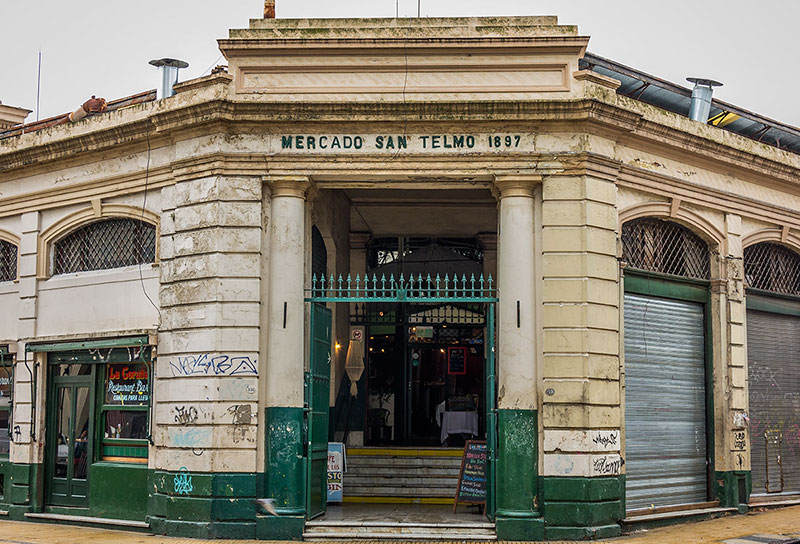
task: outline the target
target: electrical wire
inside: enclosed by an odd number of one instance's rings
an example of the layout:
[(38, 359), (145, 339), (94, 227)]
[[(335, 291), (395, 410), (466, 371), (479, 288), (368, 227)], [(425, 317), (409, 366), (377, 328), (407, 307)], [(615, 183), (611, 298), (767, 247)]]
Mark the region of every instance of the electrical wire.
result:
[[(140, 283), (143, 293), (158, 314), (159, 318), (158, 326), (160, 327), (162, 320), (162, 316), (159, 308), (154, 302), (147, 292), (145, 288), (142, 269), (142, 262), (144, 253), (142, 236), (141, 235), (142, 231), (141, 226), (138, 230), (139, 234), (139, 242), (140, 256), (138, 266)], [(144, 223), (147, 200), (149, 179), (149, 172), (151, 157), (151, 148), (149, 132), (146, 136), (147, 149), (145, 175), (144, 192), (142, 207), (142, 213), (141, 218)], [(160, 234), (156, 233), (157, 237)]]

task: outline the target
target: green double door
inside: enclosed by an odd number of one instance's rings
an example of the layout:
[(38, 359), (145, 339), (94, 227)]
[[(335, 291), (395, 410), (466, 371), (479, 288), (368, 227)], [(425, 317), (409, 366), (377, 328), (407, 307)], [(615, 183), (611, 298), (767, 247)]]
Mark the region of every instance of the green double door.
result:
[[(59, 365), (51, 367), (50, 396), (48, 404), (48, 426), (46, 448), (46, 504), (56, 506), (88, 507), (89, 495), (89, 474), (91, 465), (94, 411), (93, 392), (94, 376), (93, 365)], [(61, 367), (72, 367), (62, 373), (58, 372)]]

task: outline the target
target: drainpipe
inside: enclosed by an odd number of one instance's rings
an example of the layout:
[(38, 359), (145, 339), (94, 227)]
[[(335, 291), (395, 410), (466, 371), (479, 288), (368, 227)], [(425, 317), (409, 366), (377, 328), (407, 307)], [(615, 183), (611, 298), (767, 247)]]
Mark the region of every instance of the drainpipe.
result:
[(713, 87), (722, 86), (722, 83), (710, 79), (694, 78), (687, 78), (687, 81), (695, 84), (692, 93), (689, 117), (693, 120), (704, 123), (708, 122), (711, 105), (713, 92)]
[(158, 67), (161, 73), (161, 85), (158, 90), (157, 100), (169, 97), (175, 94), (173, 87), (178, 81), (178, 70), (184, 68), (188, 67), (188, 63), (177, 59), (166, 58), (151, 60), (148, 64)]

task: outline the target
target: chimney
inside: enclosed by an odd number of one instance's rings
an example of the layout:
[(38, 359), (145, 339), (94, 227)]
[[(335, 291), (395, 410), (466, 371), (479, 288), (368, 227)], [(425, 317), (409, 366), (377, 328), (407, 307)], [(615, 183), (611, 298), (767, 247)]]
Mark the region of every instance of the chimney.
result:
[(722, 86), (722, 83), (710, 79), (694, 78), (687, 78), (687, 81), (695, 84), (692, 93), (689, 117), (693, 120), (704, 123), (708, 122), (712, 99), (713, 91), (713, 87)]
[(26, 109), (12, 106), (4, 105), (0, 101), (0, 131), (8, 129), (16, 125), (23, 124), (26, 118), (31, 111)]
[(264, 18), (275, 18), (275, 0), (265, 0), (264, 5)]
[(163, 58), (161, 59), (151, 60), (148, 64), (158, 67), (161, 73), (161, 85), (158, 90), (157, 98), (160, 100), (174, 95), (173, 87), (178, 81), (178, 70), (184, 68), (188, 67), (188, 62), (170, 58)]

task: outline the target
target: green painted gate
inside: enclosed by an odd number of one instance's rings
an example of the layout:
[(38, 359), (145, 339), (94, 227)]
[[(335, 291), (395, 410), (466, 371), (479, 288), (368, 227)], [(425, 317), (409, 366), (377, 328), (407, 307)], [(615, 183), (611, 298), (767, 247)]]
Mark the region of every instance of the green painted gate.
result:
[[(486, 515), (493, 520), (496, 509), (495, 497), (497, 438), (497, 402), (495, 358), (495, 305), (498, 300), (491, 275), (487, 278), (463, 275), (426, 277), (410, 275), (407, 279), (401, 274), (399, 278), (374, 275), (327, 277), (314, 274), (312, 280), (312, 287), (306, 290), (305, 302), (311, 302), (311, 364), (306, 386), (309, 416), (307, 512), (309, 519), (325, 512), (327, 489), (327, 445), (330, 374), (330, 337), (331, 311), (320, 305), (331, 303), (385, 303), (478, 304), (485, 305), (486, 313), (485, 374), (486, 434), (489, 456)], [(325, 452), (322, 466), (314, 465), (324, 443)]]
[(309, 369), (306, 375), (305, 389), (307, 420), (307, 454), (306, 509), (308, 520), (324, 513), (326, 509), (327, 491), (327, 466), (330, 382), (331, 348), (331, 333), (332, 311), (321, 304), (311, 304), (310, 331), (311, 342), (309, 360)]

